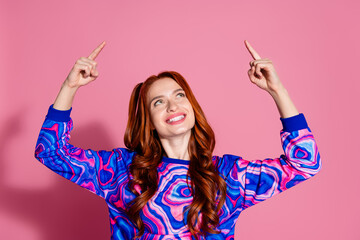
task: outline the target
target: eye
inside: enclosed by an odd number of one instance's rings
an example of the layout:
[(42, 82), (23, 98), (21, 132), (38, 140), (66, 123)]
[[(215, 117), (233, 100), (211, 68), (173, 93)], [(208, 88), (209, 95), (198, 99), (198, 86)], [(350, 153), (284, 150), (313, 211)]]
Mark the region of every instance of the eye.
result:
[(183, 93), (179, 93), (178, 96), (180, 95), (181, 97), (185, 97), (185, 94)]
[(159, 105), (156, 103), (161, 103), (163, 101), (161, 100), (157, 100), (156, 102), (155, 100), (154, 106), (155, 106)]

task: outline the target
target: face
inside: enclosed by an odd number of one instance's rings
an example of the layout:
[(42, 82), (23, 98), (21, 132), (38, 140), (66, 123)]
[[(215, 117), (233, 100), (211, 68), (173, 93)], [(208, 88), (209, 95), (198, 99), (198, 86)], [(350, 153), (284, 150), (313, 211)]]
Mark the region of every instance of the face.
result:
[(155, 128), (160, 138), (170, 138), (187, 134), (191, 134), (191, 130), (194, 126), (195, 120), (194, 112), (191, 104), (187, 98), (184, 91), (176, 81), (167, 77), (158, 80), (151, 84), (147, 94), (147, 102), (153, 127)]

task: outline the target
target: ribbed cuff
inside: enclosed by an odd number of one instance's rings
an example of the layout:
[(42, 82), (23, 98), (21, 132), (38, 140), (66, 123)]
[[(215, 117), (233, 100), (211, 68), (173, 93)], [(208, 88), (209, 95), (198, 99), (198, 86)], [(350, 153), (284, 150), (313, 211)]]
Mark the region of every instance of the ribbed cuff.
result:
[(62, 122), (66, 122), (70, 121), (70, 115), (72, 108), (72, 107), (68, 110), (58, 110), (53, 108), (53, 104), (49, 107), (48, 112), (47, 116), (46, 114), (46, 119), (50, 119), (50, 120)]
[(308, 128), (308, 126), (307, 122), (303, 113), (298, 113), (300, 114), (290, 117), (286, 118), (282, 118), (280, 117), (283, 127), (283, 131), (292, 132), (290, 131), (295, 131)]

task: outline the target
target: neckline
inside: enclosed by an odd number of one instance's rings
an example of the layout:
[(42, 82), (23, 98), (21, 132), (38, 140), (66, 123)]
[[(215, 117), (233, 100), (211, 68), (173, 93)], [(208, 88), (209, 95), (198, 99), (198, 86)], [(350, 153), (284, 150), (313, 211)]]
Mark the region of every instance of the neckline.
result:
[(172, 163), (187, 165), (189, 165), (190, 161), (191, 160), (186, 160), (171, 158), (164, 156), (163, 155), (162, 160), (163, 162)]

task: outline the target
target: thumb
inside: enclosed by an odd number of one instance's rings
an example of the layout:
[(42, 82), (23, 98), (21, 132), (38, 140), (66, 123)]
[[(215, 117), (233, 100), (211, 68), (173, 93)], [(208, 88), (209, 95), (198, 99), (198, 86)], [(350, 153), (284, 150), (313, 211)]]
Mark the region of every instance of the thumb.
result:
[(92, 69), (91, 74), (92, 76), (96, 77), (100, 74), (99, 73), (96, 69)]

